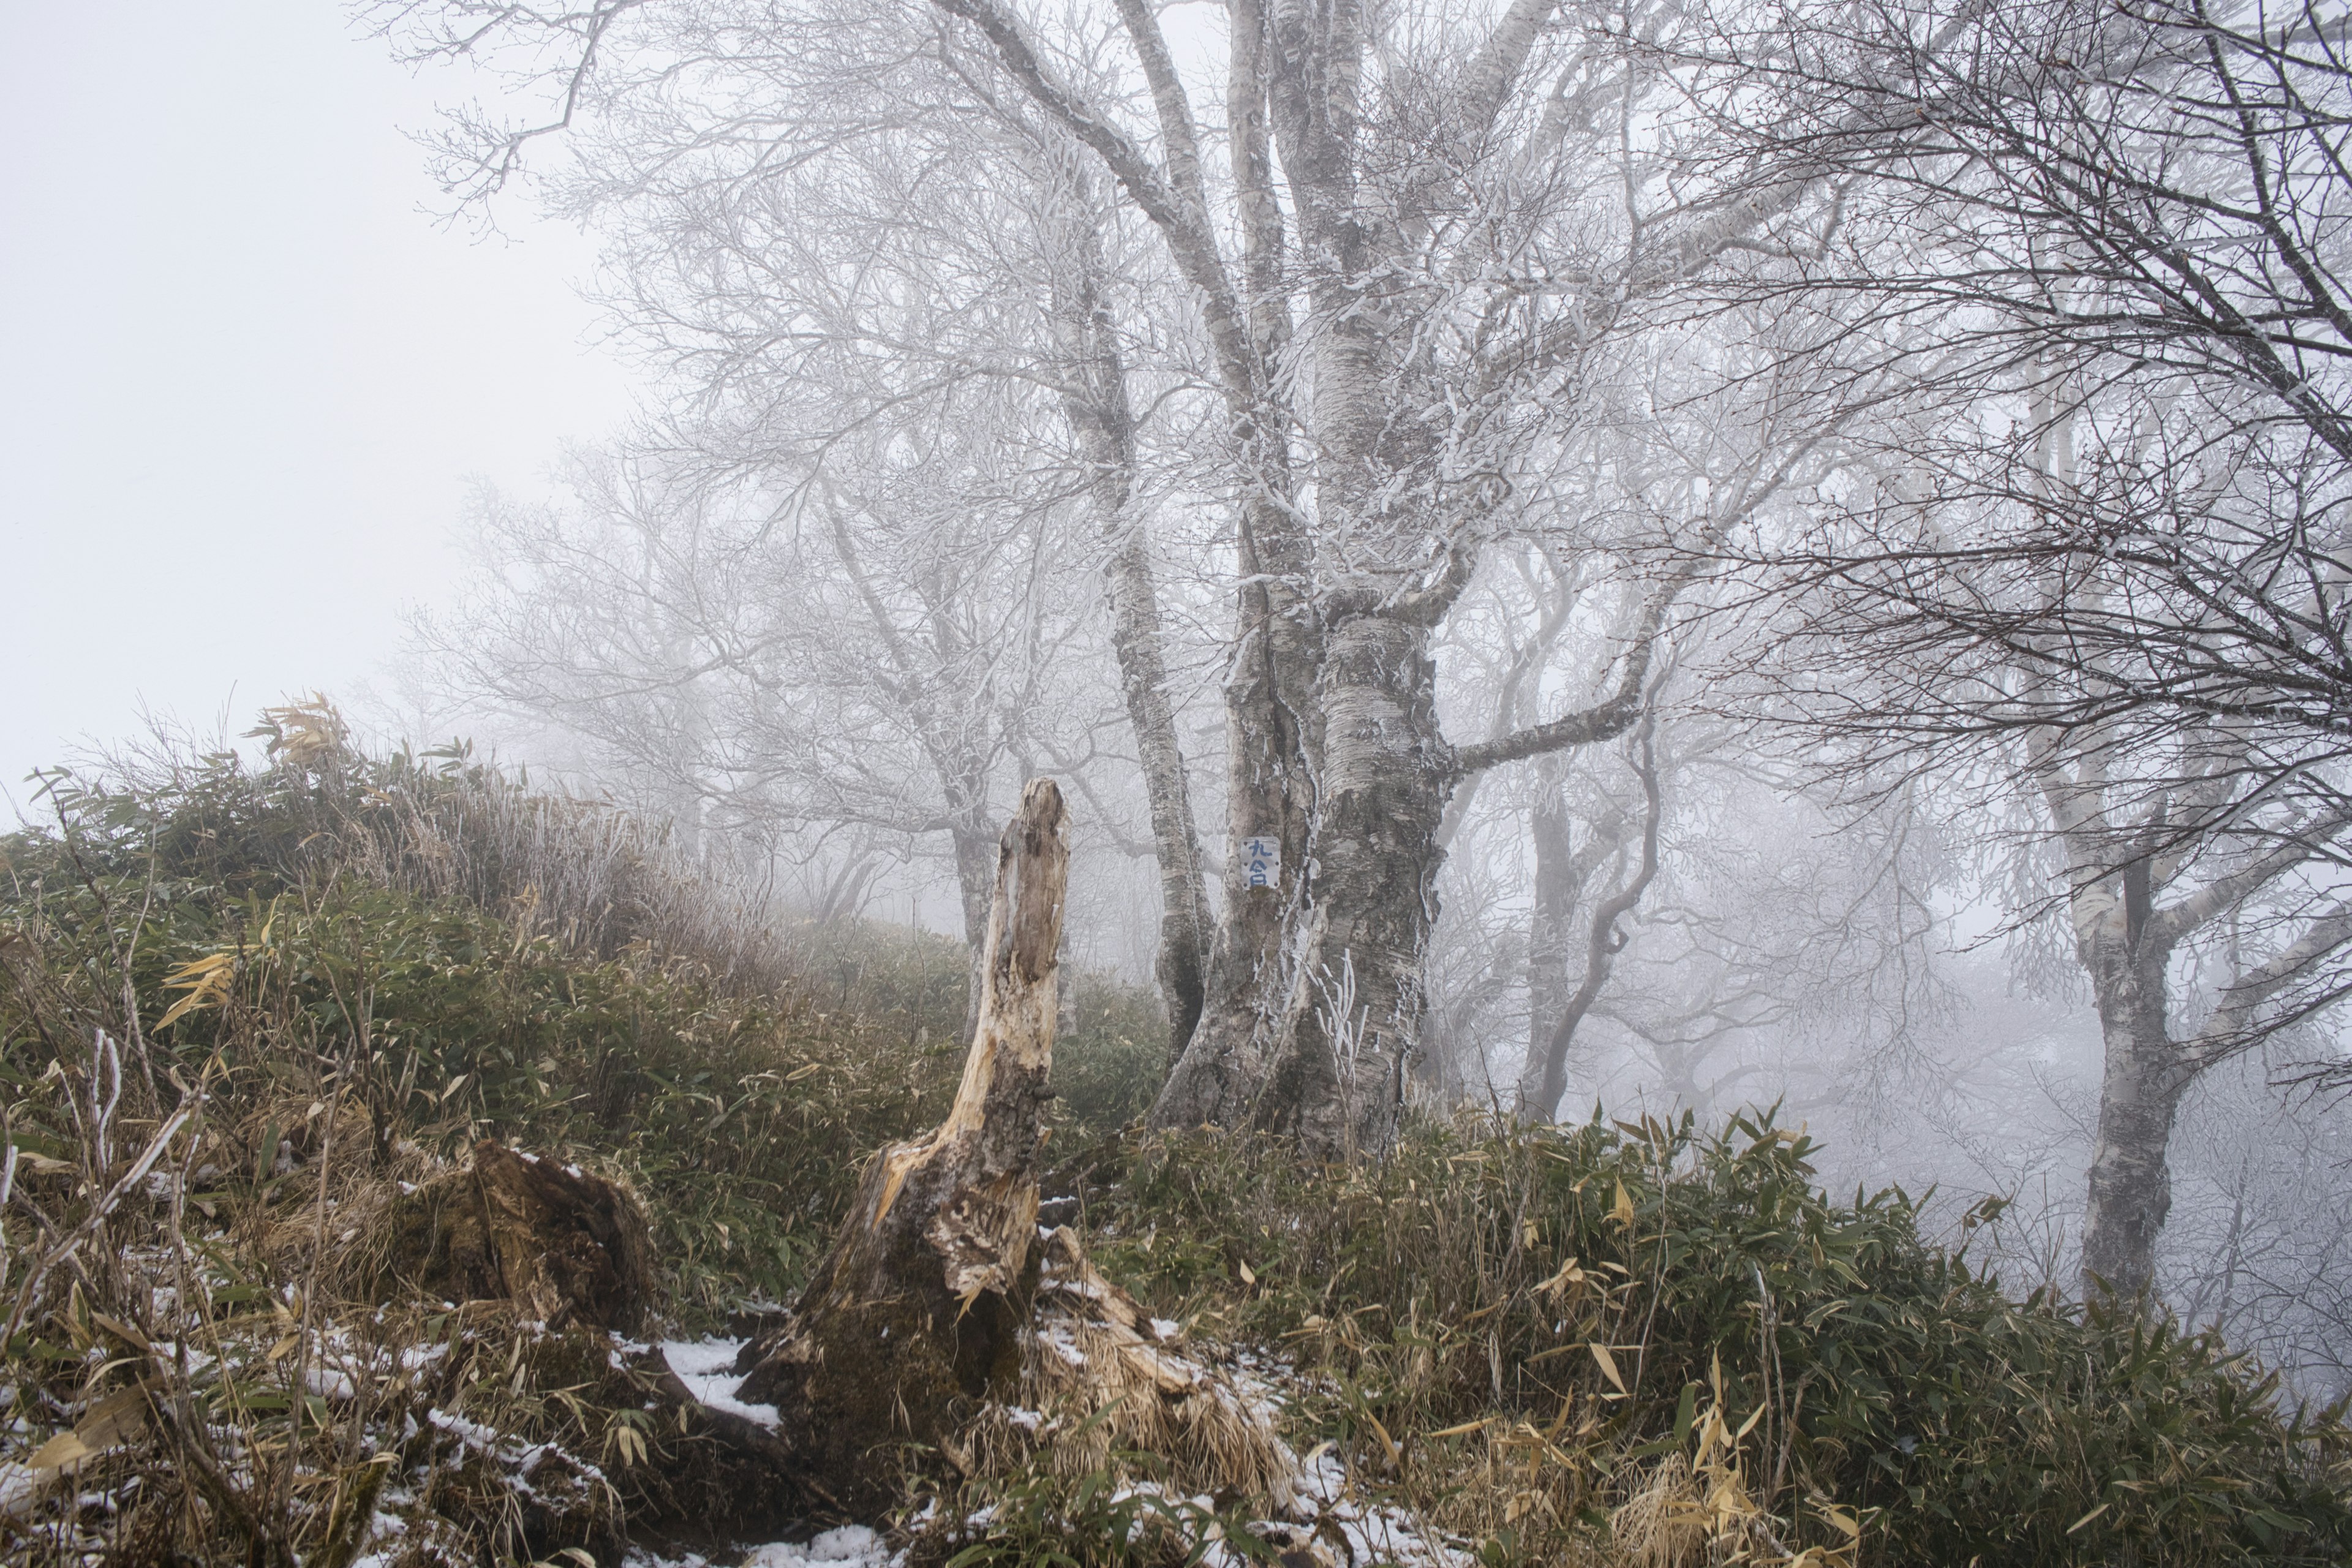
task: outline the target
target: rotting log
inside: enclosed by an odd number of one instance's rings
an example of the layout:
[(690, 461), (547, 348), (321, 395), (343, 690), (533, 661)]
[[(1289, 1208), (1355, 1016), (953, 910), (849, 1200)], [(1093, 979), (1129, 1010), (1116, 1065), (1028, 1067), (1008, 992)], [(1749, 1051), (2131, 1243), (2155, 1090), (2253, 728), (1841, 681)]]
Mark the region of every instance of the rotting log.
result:
[(989, 1401), (1017, 1387), (1038, 1275), (1038, 1181), (1055, 1018), (1056, 969), (1068, 861), (1065, 805), (1056, 784), (1033, 780), (1001, 839), (977, 1020), (957, 1098), (941, 1125), (924, 1140), (887, 1147), (868, 1163), (846, 1222), (783, 1325), (744, 1346), (737, 1399), (776, 1406), (810, 1481), (854, 1515), (873, 1516), (897, 1500), (908, 1446), (953, 1454), (958, 1435)]

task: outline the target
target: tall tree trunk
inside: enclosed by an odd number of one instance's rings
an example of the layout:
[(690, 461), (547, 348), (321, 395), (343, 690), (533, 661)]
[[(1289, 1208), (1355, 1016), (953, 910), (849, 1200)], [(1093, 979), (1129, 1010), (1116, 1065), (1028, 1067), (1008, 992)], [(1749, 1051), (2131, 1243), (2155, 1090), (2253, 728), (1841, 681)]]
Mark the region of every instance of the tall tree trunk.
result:
[(2033, 773), (2068, 859), (2067, 909), (2078, 960), (2089, 981), (2101, 1025), (2103, 1057), (2100, 1105), (2087, 1184), (2082, 1268), (2084, 1295), (2107, 1294), (2128, 1300), (2154, 1288), (2156, 1242), (2170, 1207), (2168, 1143), (2181, 1097), (2194, 1075), (2187, 1051), (2170, 1037), (2167, 973), (2175, 946), (2201, 921), (2193, 900), (2158, 912), (2155, 900), (2167, 880), (2149, 845), (2115, 828), (2105, 797), (2109, 756), (2095, 743), (2067, 756), (2054, 733), (2034, 737)]
[(1362, 613), (1328, 631), (1321, 694), (1325, 724), (1308, 926), (1281, 1042), (1255, 1116), (1259, 1125), (1294, 1133), (1307, 1152), (1325, 1158), (1385, 1154), (1396, 1137), (1405, 1078), (1424, 1008), (1423, 966), (1437, 911), (1438, 832), (1454, 779), (1449, 751), (1437, 729), (1428, 627), (1415, 620)]
[[(2102, 1289), (2126, 1300), (2152, 1288), (2155, 1278), (2155, 1246), (2170, 1207), (2168, 1144), (2180, 1101), (2190, 1078), (2167, 1026), (2166, 952), (2146, 952), (2125, 931), (2102, 929), (2081, 942), (2102, 1026), (2103, 1069), (2095, 1141), (2089, 1172), (2082, 1264), (2086, 1292)], [(2129, 924), (2119, 907), (2099, 923), (2119, 929)]]
[(1115, 549), (1108, 568), (1114, 646), (1146, 789), (1161, 889), (1161, 931), (1155, 970), (1169, 1016), (1171, 1065), (1192, 1037), (1202, 1014), (1209, 956), (1214, 927), (1172, 702), (1167, 691), (1160, 619), (1147, 540), (1139, 525), (1133, 525)]
[[(1313, 780), (1308, 748), (1320, 637), (1308, 595), (1313, 554), (1292, 487), (1284, 416), (1273, 389), (1291, 340), (1284, 212), (1276, 191), (1270, 123), (1276, 55), (1266, 0), (1230, 0), (1227, 102), (1233, 182), (1242, 251), (1231, 319), (1225, 323), (1218, 364), (1243, 484), (1236, 514), (1235, 651), (1227, 679), (1227, 869), (1198, 1025), (1150, 1112), (1154, 1126), (1233, 1125), (1246, 1118), (1257, 1100), (1286, 1009), (1293, 967), (1290, 936), (1303, 911)], [(1247, 841), (1271, 838), (1277, 847), (1280, 875), (1260, 887), (1241, 874)]]
[(1585, 886), (1601, 860), (1615, 853), (1624, 836), (1623, 816), (1612, 810), (1596, 824), (1581, 847), (1573, 844), (1572, 821), (1561, 788), (1562, 770), (1554, 759), (1544, 762), (1545, 786), (1530, 813), (1530, 834), (1534, 849), (1534, 905), (1530, 918), (1528, 964), (1528, 1030), (1525, 1058), (1517, 1089), (1517, 1111), (1523, 1117), (1543, 1120), (1555, 1118), (1565, 1086), (1564, 1059), (1559, 1087), (1548, 1090), (1553, 1037), (1576, 988), (1572, 961), (1579, 945), (1576, 917)]
[[(1255, 1107), (1285, 1019), (1294, 971), (1290, 934), (1303, 911), (1314, 773), (1307, 754), (1318, 641), (1308, 605), (1295, 585), (1305, 581), (1305, 551), (1292, 519), (1261, 498), (1242, 506), (1244, 584), (1239, 593), (1240, 646), (1227, 682), (1227, 860), (1222, 892), (1223, 910), (1206, 971), (1201, 1019), (1151, 1110), (1153, 1126), (1238, 1125)], [(1269, 885), (1255, 886), (1242, 873), (1251, 839), (1273, 839), (1280, 870)]]
[(1155, 970), (1169, 1016), (1171, 1064), (1190, 1040), (1201, 1016), (1213, 925), (1193, 809), (1166, 674), (1163, 630), (1148, 531), (1133, 506), (1136, 463), (1134, 419), (1114, 324), (1098, 280), (1102, 264), (1096, 226), (1098, 205), (1064, 174), (1073, 272), (1055, 278), (1054, 318), (1066, 363), (1060, 396), (1089, 471), (1087, 489), (1096, 526), (1106, 548), (1105, 581), (1123, 699), (1137, 743), (1161, 889), (1160, 938)]
[[(1369, 36), (1362, 0), (1233, 0), (1226, 106), (1243, 265), (1229, 269), (1213, 221), (1188, 99), (1151, 6), (1126, 0), (1118, 8), (1160, 122), (1160, 157), (1152, 157), (1051, 81), (1021, 23), (995, 0), (934, 0), (978, 26), (1032, 98), (1097, 153), (1163, 235), (1201, 309), (1240, 465), (1237, 646), (1229, 683), (1228, 835), (1234, 850), (1198, 1026), (1153, 1108), (1155, 1124), (1233, 1123), (1251, 1116), (1296, 1128), (1310, 1149), (1384, 1151), (1392, 1135), (1418, 1016), (1444, 798), (1458, 774), (1434, 721), (1431, 630), (1469, 573), (1467, 553), (1439, 563), (1449, 587), (1407, 595), (1428, 602), (1404, 614), (1383, 596), (1431, 567), (1420, 502), (1395, 503), (1396, 482), (1426, 469), (1440, 443), (1422, 415), (1432, 388), (1395, 384), (1396, 310), (1412, 305), (1411, 265), (1427, 212), (1375, 213), (1359, 202), (1360, 94)], [(1484, 139), (1553, 1), (1517, 0), (1468, 74), (1466, 144)], [(1274, 193), (1276, 141), (1299, 234), (1297, 260), (1286, 266), (1283, 205)], [(1271, 841), (1281, 868), (1265, 886), (1238, 873), (1251, 841)], [(1290, 475), (1292, 432), (1303, 426), (1314, 471), (1311, 501)], [(1302, 279), (1311, 321), (1304, 353), (1291, 353), (1288, 307)], [(1360, 539), (1370, 545), (1363, 560), (1318, 559), (1317, 542)]]
[[(1584, 967), (1577, 988), (1562, 1004), (1538, 1056), (1529, 1060), (1536, 1085), (1532, 1096), (1523, 1098), (1522, 1110), (1546, 1120), (1554, 1115), (1567, 1087), (1567, 1068), (1574, 1037), (1601, 993), (1626, 941), (1618, 929), (1619, 921), (1635, 908), (1658, 871), (1662, 804), (1650, 723), (1645, 717), (1636, 746), (1634, 766), (1644, 795), (1640, 857), (1629, 878), (1595, 904), (1586, 934)], [(1616, 851), (1621, 825), (1605, 839), (1596, 832), (1586, 876), (1602, 854)]]
[(928, 1139), (887, 1148), (868, 1163), (848, 1219), (780, 1332), (745, 1346), (739, 1398), (774, 1405), (813, 1481), (847, 1511), (869, 1516), (899, 1500), (899, 1471), (893, 1450), (950, 1442), (982, 1400), (1009, 1392), (1020, 1373), (1021, 1341), (1037, 1280), (1037, 1182), (1055, 1027), (1057, 965), (1068, 858), (1064, 804), (1052, 780), (1033, 780), (1001, 843), (988, 936), (982, 1005), (958, 1095), (946, 1119)]
[[(1434, 722), (1429, 647), (1433, 631), (1474, 564), (1465, 532), (1428, 516), (1427, 479), (1446, 468), (1438, 423), (1423, 411), (1448, 405), (1423, 345), (1399, 323), (1430, 298), (1414, 279), (1435, 212), (1452, 209), (1456, 163), (1484, 145), (1557, 0), (1514, 0), (1463, 75), (1447, 153), (1428, 158), (1402, 201), (1361, 202), (1361, 85), (1372, 32), (1363, 0), (1230, 0), (1225, 107), (1242, 265), (1229, 268), (1208, 195), (1188, 95), (1150, 4), (1122, 0), (1117, 8), (1160, 125), (1157, 156), (1052, 79), (1024, 24), (999, 0), (933, 0), (941, 12), (973, 22), (1033, 100), (1094, 152), (1162, 237), (1199, 309), (1239, 463), (1237, 646), (1229, 680), (1228, 830), (1236, 874), (1248, 841), (1272, 841), (1281, 866), (1269, 886), (1230, 873), (1198, 1026), (1152, 1110), (1155, 1124), (1234, 1123), (1253, 1114), (1297, 1128), (1311, 1148), (1387, 1147), (1417, 1024), (1445, 795), (1460, 774)], [(1294, 352), (1290, 300), (1306, 299), (1309, 318), (1303, 352)], [(1292, 443), (1302, 430), (1313, 485), (1294, 483)], [(1342, 1107), (1331, 1093), (1342, 1079), (1363, 1086)], [(1285, 211), (1296, 216), (1298, 246), (1286, 253)], [(1451, 542), (1443, 561), (1428, 559), (1432, 532)], [(1276, 142), (1289, 204), (1275, 190)], [(1402, 589), (1433, 574), (1448, 586)], [(1386, 595), (1423, 600), (1408, 613)], [(1354, 997), (1336, 1013), (1335, 986)]]

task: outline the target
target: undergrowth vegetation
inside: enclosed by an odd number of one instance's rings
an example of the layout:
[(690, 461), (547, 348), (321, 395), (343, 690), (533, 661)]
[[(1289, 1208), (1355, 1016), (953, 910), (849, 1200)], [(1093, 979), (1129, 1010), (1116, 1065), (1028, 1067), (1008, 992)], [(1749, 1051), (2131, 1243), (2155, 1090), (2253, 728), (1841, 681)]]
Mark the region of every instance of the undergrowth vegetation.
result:
[(1078, 1178), (1101, 1267), (1160, 1312), (1204, 1322), (1233, 1341), (1285, 1346), (1316, 1393), (1309, 1426), (1460, 1533), (1542, 1560), (1580, 1531), (1647, 1531), (1659, 1561), (1704, 1561), (1704, 1543), (1730, 1536), (1829, 1550), (1862, 1535), (1869, 1560), (1927, 1563), (2338, 1563), (2352, 1560), (2352, 1446), (2337, 1411), (2281, 1410), (2277, 1384), (2213, 1340), (2124, 1312), (2085, 1311), (2039, 1291), (2020, 1301), (1955, 1253), (1922, 1242), (1916, 1203), (1898, 1189), (1833, 1202), (1811, 1182), (1810, 1140), (1759, 1113), (1708, 1132), (1683, 1121), (1534, 1129), (1423, 1126), (1387, 1164), (1348, 1172), (1303, 1170), (1276, 1145), (1205, 1133), (1109, 1145)]
[[(346, 1568), (387, 1496), (408, 1486), (414, 1563), (613, 1558), (672, 1431), (643, 1414), (644, 1369), (470, 1308), (372, 1300), (377, 1217), (486, 1136), (574, 1162), (633, 1189), (650, 1213), (671, 1328), (692, 1333), (789, 1297), (838, 1220), (866, 1153), (936, 1122), (958, 1075), (967, 969), (960, 944), (875, 926), (766, 926), (621, 815), (513, 782), (457, 752), (366, 758), (315, 707), (272, 715), (269, 766), (186, 755), (47, 787), (52, 820), (0, 842), (0, 1542), (15, 1562), (228, 1562)], [(1078, 975), (1063, 1012), (1054, 1191), (1105, 1273), (1201, 1339), (1246, 1348), (1309, 1467), (1328, 1461), (1497, 1563), (2325, 1563), (2352, 1561), (2352, 1460), (2340, 1415), (2282, 1409), (2275, 1384), (2209, 1338), (2040, 1296), (2021, 1300), (1919, 1236), (1915, 1205), (1898, 1191), (1834, 1203), (1812, 1185), (1806, 1137), (1758, 1115), (1712, 1133), (1685, 1123), (1539, 1129), (1422, 1124), (1382, 1166), (1318, 1170), (1250, 1137), (1133, 1131), (1163, 1061), (1162, 1026), (1147, 994)], [(1244, 1497), (1184, 1500), (1149, 1488), (1149, 1455), (1075, 1479), (1043, 1464), (942, 1479), (925, 1552), (958, 1562), (1181, 1560), (1219, 1534), (1232, 1555), (1272, 1556)], [(499, 1482), (499, 1454), (542, 1467), (521, 1491)]]

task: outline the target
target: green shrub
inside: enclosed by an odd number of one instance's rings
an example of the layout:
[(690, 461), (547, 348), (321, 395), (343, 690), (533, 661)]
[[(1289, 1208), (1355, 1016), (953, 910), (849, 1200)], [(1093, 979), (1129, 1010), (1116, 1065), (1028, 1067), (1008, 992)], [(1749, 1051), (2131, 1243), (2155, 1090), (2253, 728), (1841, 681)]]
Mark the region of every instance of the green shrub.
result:
[[(1719, 1403), (1734, 1425), (1749, 1417), (1748, 1484), (1765, 1507), (1799, 1524), (1830, 1501), (1866, 1521), (1880, 1559), (1927, 1563), (2339, 1563), (2352, 1560), (2352, 1448), (2339, 1411), (2282, 1410), (2277, 1387), (2213, 1340), (2124, 1312), (2084, 1311), (2040, 1293), (2021, 1301), (1918, 1236), (1916, 1205), (1898, 1189), (1834, 1203), (1811, 1184), (1811, 1141), (1766, 1117), (1736, 1117), (1720, 1136), (1680, 1125), (1418, 1129), (1387, 1165), (1350, 1171), (1304, 1168), (1286, 1148), (1255, 1139), (1203, 1134), (1136, 1140), (1108, 1153), (1092, 1174), (1087, 1213), (1100, 1266), (1164, 1315), (1196, 1318), (1242, 1341), (1291, 1345), (1328, 1392), (1318, 1416), (1369, 1472), (1426, 1478), (1424, 1502), (1442, 1514), (1464, 1450), (1526, 1421), (1548, 1436), (1522, 1477), (1557, 1520), (1593, 1526), (1649, 1463), (1690, 1447), (1696, 1407)], [(1482, 1432), (1433, 1440), (1423, 1435), (1482, 1421)]]
[[(861, 931), (853, 1007), (842, 1005), (837, 969), (798, 978), (791, 942), (727, 970), (704, 954), (714, 945), (743, 959), (749, 942), (607, 941), (626, 924), (608, 910), (568, 909), (523, 877), (591, 864), (614, 841), (592, 816), (585, 846), (548, 841), (487, 871), (463, 825), (531, 813), (494, 773), (344, 758), (340, 771), (246, 770), (220, 757), (148, 781), (57, 789), (60, 826), (1, 839), (0, 919), (19, 984), (0, 998), (0, 1079), (11, 1084), (10, 1138), (31, 1152), (62, 1158), (76, 1139), (71, 1111), (56, 1094), (22, 1092), (83, 1049), (67, 1037), (96, 1026), (143, 1047), (144, 1071), (215, 1082), (209, 1162), (248, 1181), (222, 1200), (266, 1211), (278, 1150), (303, 1153), (311, 1128), (299, 1110), (335, 1087), (366, 1110), (376, 1163), (410, 1141), (449, 1157), (486, 1135), (596, 1163), (630, 1180), (650, 1202), (680, 1312), (706, 1323), (743, 1300), (784, 1297), (829, 1235), (866, 1153), (936, 1122), (961, 1070), (961, 949), (898, 932)], [(667, 872), (640, 865), (604, 878), (661, 889)], [(648, 922), (658, 907), (645, 898), (632, 921)]]

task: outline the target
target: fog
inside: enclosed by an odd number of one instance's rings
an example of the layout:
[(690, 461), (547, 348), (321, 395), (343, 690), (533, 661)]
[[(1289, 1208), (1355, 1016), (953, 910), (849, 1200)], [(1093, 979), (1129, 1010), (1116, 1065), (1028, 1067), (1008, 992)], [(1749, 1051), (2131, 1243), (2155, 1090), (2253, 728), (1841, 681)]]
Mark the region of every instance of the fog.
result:
[(473, 476), (529, 489), (569, 439), (591, 439), (614, 426), (628, 406), (628, 374), (597, 345), (596, 318), (573, 287), (593, 263), (593, 246), (520, 206), (501, 216), (508, 238), (484, 239), (426, 216), (442, 205), (411, 133), (431, 129), (438, 105), (471, 96), (463, 77), (412, 78), (332, 6), (299, 0), (241, 0), (198, 7), (141, 0), (12, 9), (12, 47), (0, 68), (0, 121), (10, 147), (1, 226), (0, 541), (11, 567), (15, 669), (0, 700), (0, 782), (22, 805), (25, 774), (86, 743), (120, 741), (154, 713), (215, 730), (224, 710), (241, 731), (257, 705), (319, 686), (349, 694), (402, 647), (402, 608), (447, 595), (458, 579), (453, 528)]
[[(37, 679), (11, 681), (0, 754), (11, 778), (163, 709), (200, 722), (317, 687), (386, 742), (448, 737), (664, 823), (681, 856), (793, 914), (907, 923), (980, 942), (1000, 826), (1027, 777), (1055, 775), (1074, 803), (1071, 955), (1162, 993), (1176, 1057), (1156, 1118), (1267, 1125), (1321, 1156), (1378, 1158), (1406, 1115), (1776, 1117), (1823, 1139), (1832, 1187), (1900, 1185), (2019, 1288), (2150, 1289), (2329, 1395), (2352, 1377), (2352, 1149), (2340, 1005), (2352, 982), (2345, 725), (2352, 317), (2332, 304), (2352, 181), (2308, 147), (2252, 183), (2227, 143), (2168, 119), (2204, 67), (2100, 36), (2143, 96), (2095, 109), (2016, 85), (2073, 23), (2046, 6), (1939, 86), (1953, 116), (1864, 111), (1893, 41), (1805, 22), (1830, 63), (1784, 80), (1744, 8), (1648, 17), (1645, 49), (1528, 6), (1401, 16), (1344, 156), (1317, 142), (1273, 55), (1227, 75), (1223, 17), (1179, 7), (1173, 53), (1132, 48), (1112, 7), (657, 5), (596, 34), (455, 1), (363, 8), (373, 37), (316, 5), (47, 14), (11, 59), (7, 531)], [(2160, 151), (2155, 220), (2037, 175), (2108, 159), (2109, 115)], [(1276, 112), (1270, 147), (1223, 107), (1253, 90)], [(2024, 96), (2035, 108), (2022, 142), (1972, 143)], [(2308, 338), (2280, 347), (2242, 323), (2277, 310)], [(490, 121), (433, 113), (495, 88)], [(2277, 135), (2318, 137), (2282, 93)]]

